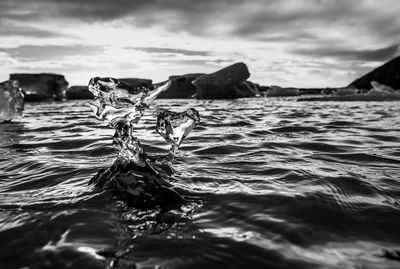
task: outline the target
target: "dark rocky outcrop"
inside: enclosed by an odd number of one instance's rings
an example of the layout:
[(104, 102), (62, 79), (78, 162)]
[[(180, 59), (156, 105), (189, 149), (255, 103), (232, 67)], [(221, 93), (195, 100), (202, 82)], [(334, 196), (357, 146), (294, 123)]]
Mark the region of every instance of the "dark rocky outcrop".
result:
[(250, 97), (255, 96), (253, 89), (253, 85), (246, 81), (250, 75), (249, 71), (247, 67), (244, 63), (237, 63), (230, 66), (224, 68), (214, 73), (209, 74), (201, 76), (195, 79), (192, 83), (196, 86), (197, 92), (197, 97), (203, 99), (232, 99), (246, 97)]
[(88, 86), (73, 86), (69, 88), (68, 88), (65, 95), (66, 99), (70, 99), (68, 100), (75, 99), (93, 99), (94, 97), (93, 93), (92, 93), (88, 90)]
[(119, 81), (128, 85), (134, 88), (137, 87), (145, 87), (149, 88), (152, 87), (152, 80), (148, 79), (134, 78), (118, 78), (118, 82)]
[(252, 97), (257, 96), (260, 92), (260, 86), (257, 84), (247, 80), (248, 81), (243, 81), (237, 84), (234, 89), (235, 89), (236, 95), (238, 95), (238, 98)]
[(265, 94), (266, 94), (266, 93), (271, 87), (270, 86), (260, 85), (259, 88), (260, 93)]
[(321, 94), (325, 92), (330, 92), (329, 88), (299, 88), (299, 95), (317, 95)]
[(352, 88), (365, 89), (371, 89), (371, 82), (376, 81), (382, 84), (384, 84), (394, 89), (400, 89), (400, 55), (375, 69), (363, 76), (350, 83), (348, 87)]
[(279, 86), (273, 85), (273, 87), (272, 85), (268, 91), (267, 89), (267, 96), (270, 97), (277, 97), (294, 96), (298, 96), (299, 94), (299, 89), (297, 88), (284, 88)]
[(62, 99), (67, 88), (68, 84), (63, 75), (53, 74), (49, 73), (29, 74), (20, 74), (10, 74), (10, 80), (16, 80), (19, 82), (20, 86), (25, 93), (25, 100), (29, 101), (59, 100)]
[(20, 90), (18, 81), (14, 80), (11, 80), (0, 83), (0, 122), (7, 122), (12, 120), (16, 117), (22, 114), (24, 106), (24, 96), (21, 89)]
[(176, 98), (192, 98), (195, 94), (196, 96), (196, 87), (191, 82), (200, 76), (205, 75), (201, 73), (202, 74), (188, 74), (176, 76), (170, 76), (169, 79), (171, 82), (171, 84), (167, 91), (161, 93), (158, 98), (160, 99), (165, 98), (163, 99)]

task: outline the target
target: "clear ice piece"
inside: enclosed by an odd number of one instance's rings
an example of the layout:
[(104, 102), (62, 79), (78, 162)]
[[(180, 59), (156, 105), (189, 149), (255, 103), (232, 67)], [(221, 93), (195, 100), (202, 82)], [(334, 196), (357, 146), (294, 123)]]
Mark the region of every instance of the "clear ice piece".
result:
[(24, 95), (22, 91), (19, 87), (18, 81), (14, 80), (11, 80), (0, 83), (0, 122), (4, 122), (12, 120), (18, 116), (21, 116), (24, 108)]
[(147, 155), (141, 146), (140, 142), (134, 135), (134, 125), (138, 123), (143, 114), (143, 110), (147, 108), (157, 97), (162, 92), (168, 89), (170, 85), (170, 81), (158, 84), (151, 88), (134, 88), (113, 78), (96, 78), (91, 79), (89, 83), (89, 90), (93, 93), (95, 98), (89, 105), (97, 118), (106, 122), (115, 130), (113, 141), (119, 151), (117, 159), (109, 169), (102, 169), (92, 179), (90, 183), (103, 190), (111, 190), (120, 198), (136, 205), (145, 207), (154, 205), (181, 204), (185, 201), (172, 187), (173, 186), (164, 180), (172, 174), (173, 169), (170, 164), (176, 150), (188, 134), (200, 121), (199, 113), (193, 108), (181, 113), (177, 113), (162, 109), (157, 110), (157, 132), (172, 144), (170, 152), (167, 156), (156, 157)]
[(173, 112), (162, 108), (157, 110), (157, 123), (156, 130), (165, 140), (171, 144), (171, 148), (169, 154), (170, 159), (172, 160), (177, 150), (183, 141), (191, 131), (194, 128), (200, 123), (200, 117), (198, 112), (193, 107), (181, 113)]
[(137, 138), (132, 135), (134, 124), (138, 123), (143, 114), (143, 110), (148, 107), (151, 102), (155, 100), (160, 93), (168, 89), (170, 85), (170, 81), (158, 84), (152, 90), (144, 87), (139, 88), (135, 88), (121, 82), (116, 79), (108, 77), (104, 78), (94, 77), (89, 82), (89, 90), (94, 94), (95, 98), (89, 105), (97, 118), (102, 120), (108, 122), (110, 126), (116, 129), (114, 137), (114, 144), (119, 148), (119, 157), (128, 161), (133, 161), (138, 165), (145, 166), (144, 161), (139, 156), (143, 151)]
[(94, 77), (89, 82), (89, 90), (94, 94), (95, 98), (89, 105), (97, 118), (108, 122), (111, 126), (120, 121), (128, 121), (134, 124), (138, 122), (142, 115), (142, 111), (153, 101), (155, 100), (160, 93), (168, 89), (171, 82), (169, 81), (156, 85), (154, 89), (132, 87), (113, 78), (108, 77), (104, 78)]

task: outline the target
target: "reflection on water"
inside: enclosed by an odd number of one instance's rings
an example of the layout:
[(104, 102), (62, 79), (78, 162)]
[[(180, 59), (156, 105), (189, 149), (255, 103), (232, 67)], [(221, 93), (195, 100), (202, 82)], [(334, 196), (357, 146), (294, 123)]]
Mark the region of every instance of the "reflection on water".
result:
[[(99, 169), (109, 167), (115, 158), (116, 153), (110, 142), (113, 131), (89, 116), (90, 112), (83, 101), (27, 104), (25, 115), (18, 123), (0, 125), (0, 268), (134, 268), (153, 268), (159, 266), (163, 268), (320, 268), (399, 268), (400, 180), (400, 111), (398, 102), (368, 102), (340, 103), (296, 102), (289, 99), (246, 99), (233, 101), (159, 100), (154, 103), (166, 108), (181, 111), (190, 107), (197, 107), (204, 120), (185, 141), (175, 159), (175, 173), (172, 182), (189, 203), (183, 208), (166, 212), (157, 209), (144, 211), (129, 207), (106, 192), (97, 192), (87, 186), (88, 182)], [(149, 109), (141, 120), (137, 132), (146, 151), (156, 153), (168, 150), (169, 146), (155, 131), (156, 122)]]

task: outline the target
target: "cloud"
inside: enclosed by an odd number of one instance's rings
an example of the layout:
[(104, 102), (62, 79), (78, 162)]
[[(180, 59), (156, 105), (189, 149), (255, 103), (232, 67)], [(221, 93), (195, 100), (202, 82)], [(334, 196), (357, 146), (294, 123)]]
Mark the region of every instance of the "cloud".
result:
[(159, 26), (168, 29), (206, 35), (222, 33), (235, 36), (247, 36), (274, 33), (291, 29), (293, 33), (300, 30), (318, 27), (329, 27), (341, 25), (364, 27), (370, 29), (380, 29), (379, 33), (386, 35), (390, 33), (400, 34), (398, 27), (399, 21), (397, 14), (400, 4), (397, 0), (377, 0), (373, 1), (367, 0), (356, 1), (340, 0), (291, 0), (275, 1), (253, 0), (249, 1), (239, 0), (144, 0), (110, 0), (38, 0), (34, 1), (14, 0), (1, 0), (0, 5), (0, 17), (18, 20), (36, 20), (42, 18), (66, 18), (90, 22), (104, 22), (122, 19), (128, 19), (129, 23), (142, 27), (148, 27)]
[[(0, 0), (0, 52), (6, 53), (7, 64), (18, 62), (11, 67), (36, 66), (40, 62), (44, 68), (54, 68), (54, 61), (67, 72), (72, 71), (66, 66), (80, 66), (90, 68), (96, 63), (97, 71), (130, 72), (147, 76), (168, 76), (168, 69), (183, 70), (189, 66), (195, 72), (215, 71), (220, 66), (239, 61), (248, 63), (253, 78), (269, 84), (283, 82), (295, 87), (297, 83), (323, 83), (342, 84), (353, 79), (348, 77), (348, 73), (355, 75), (379, 61), (384, 61), (396, 54), (400, 40), (400, 18), (398, 14), (400, 4), (399, 0), (287, 0), (277, 1), (255, 0), (115, 0), (37, 0), (33, 1), (17, 0)], [(132, 67), (132, 71), (127, 70), (126, 66)], [(2, 68), (9, 70), (11, 65)]]
[(60, 34), (53, 31), (38, 28), (27, 25), (16, 25), (13, 23), (8, 22), (5, 20), (0, 19), (0, 36), (12, 36), (19, 37), (17, 36), (28, 37), (34, 37), (38, 38), (51, 37), (55, 37), (60, 36)]
[(191, 56), (208, 56), (210, 52), (204, 51), (193, 50), (179, 49), (169, 48), (151, 47), (135, 47), (131, 48), (127, 48), (146, 52), (152, 54), (166, 54), (164, 53), (171, 54), (177, 54)]
[(52, 60), (58, 60), (72, 56), (87, 56), (99, 54), (104, 50), (100, 47), (86, 46), (69, 46), (47, 45), (41, 46), (29, 45), (25, 45), (14, 48), (0, 48), (0, 52), (5, 52), (11, 57), (16, 59), (20, 61), (29, 61)]
[(400, 45), (396, 44), (382, 48), (373, 50), (345, 49), (337, 48), (334, 46), (329, 46), (317, 48), (301, 48), (292, 50), (295, 54), (303, 55), (312, 56), (316, 58), (325, 57), (329, 57), (346, 61), (354, 60), (367, 61), (385, 61), (390, 59), (394, 57), (398, 51)]

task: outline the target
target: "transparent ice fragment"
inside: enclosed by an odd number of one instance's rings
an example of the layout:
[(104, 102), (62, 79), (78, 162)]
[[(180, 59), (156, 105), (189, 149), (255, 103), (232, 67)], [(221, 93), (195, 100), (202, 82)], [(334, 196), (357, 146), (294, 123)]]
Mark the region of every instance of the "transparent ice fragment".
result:
[(170, 81), (154, 85), (150, 88), (134, 88), (113, 78), (101, 78), (95, 77), (90, 80), (89, 89), (94, 95), (94, 100), (88, 104), (97, 118), (106, 122), (116, 130), (112, 141), (119, 151), (117, 159), (109, 169), (103, 169), (89, 182), (99, 188), (111, 190), (120, 198), (138, 206), (148, 206), (174, 204), (183, 204), (184, 200), (164, 178), (170, 177), (174, 170), (170, 164), (176, 150), (185, 138), (195, 126), (199, 124), (200, 120), (198, 112), (193, 108), (181, 113), (177, 113), (162, 109), (157, 110), (157, 132), (172, 144), (170, 152), (167, 156), (163, 155), (159, 158), (147, 155), (141, 146), (140, 141), (134, 135), (134, 127), (139, 121), (145, 109), (149, 107), (150, 103), (155, 100), (160, 93), (168, 89), (170, 85)]
[(192, 130), (194, 128), (200, 123), (200, 117), (198, 112), (193, 107), (181, 113), (173, 112), (162, 108), (157, 110), (157, 123), (156, 130), (165, 140), (171, 144), (171, 148), (169, 154), (172, 159), (176, 151), (184, 140)]
[(19, 85), (18, 81), (14, 80), (11, 80), (0, 83), (0, 122), (10, 121), (17, 117), (17, 116), (21, 116), (24, 108), (24, 95)]

